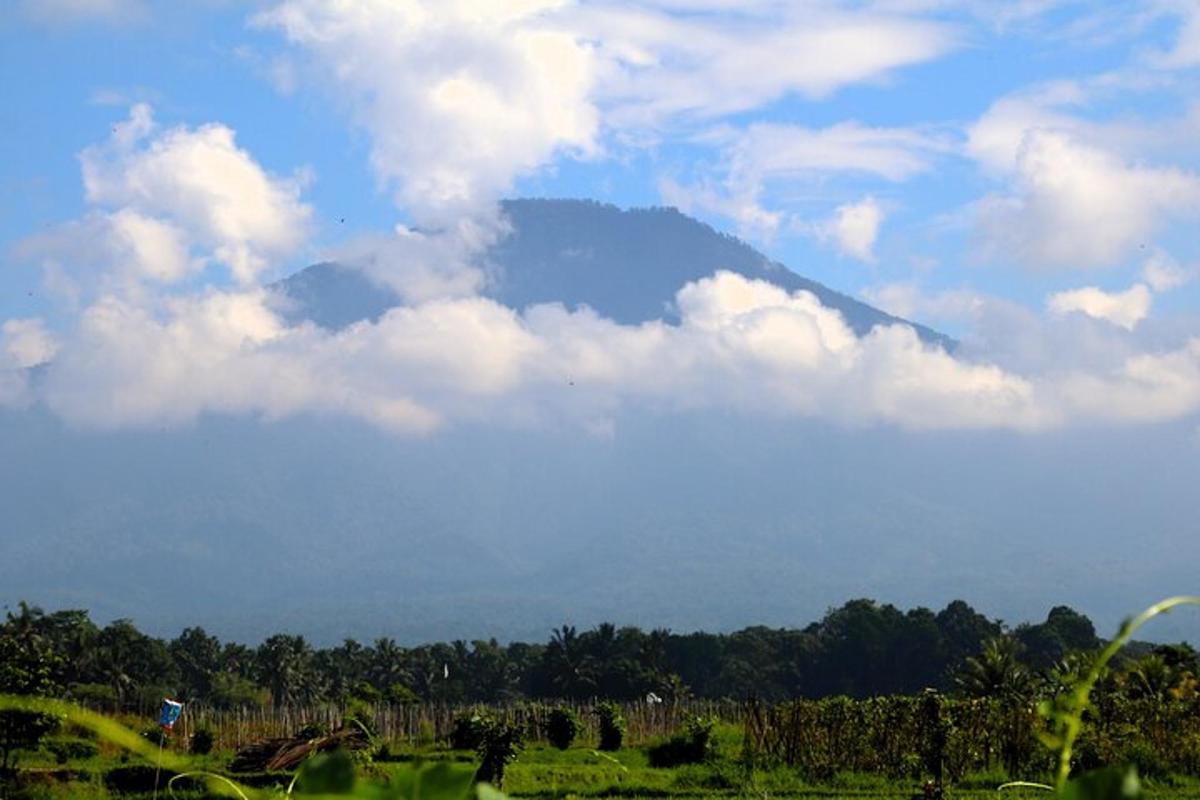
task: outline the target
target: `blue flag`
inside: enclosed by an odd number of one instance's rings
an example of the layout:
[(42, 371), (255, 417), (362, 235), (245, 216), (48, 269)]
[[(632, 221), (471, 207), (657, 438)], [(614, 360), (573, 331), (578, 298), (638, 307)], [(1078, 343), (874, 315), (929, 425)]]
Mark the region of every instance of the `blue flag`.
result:
[(182, 710), (183, 704), (168, 698), (164, 698), (159, 720), (159, 725), (166, 730), (170, 730), (178, 719)]

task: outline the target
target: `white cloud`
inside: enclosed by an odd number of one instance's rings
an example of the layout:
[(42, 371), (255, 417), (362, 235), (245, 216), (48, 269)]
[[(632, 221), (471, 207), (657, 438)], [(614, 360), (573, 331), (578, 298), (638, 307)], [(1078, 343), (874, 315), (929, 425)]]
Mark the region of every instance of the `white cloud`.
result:
[[(1129, 91), (1118, 75), (1084, 82), (1064, 81), (1045, 83), (1000, 99), (969, 129), (965, 150), (990, 176), (1007, 182), (1007, 189), (987, 195), (975, 206), (976, 221), (986, 257), (1035, 267), (1086, 268), (1114, 266), (1149, 241), (1172, 220), (1200, 218), (1200, 175), (1169, 163), (1192, 147), (1196, 140), (1194, 112), (1178, 119), (1146, 121), (1128, 118), (1099, 122), (1082, 117), (1081, 112), (1105, 93)], [(1157, 165), (1151, 160), (1156, 153), (1165, 162)]]
[(991, 366), (965, 364), (921, 343), (908, 327), (881, 329), (859, 340), (839, 316), (805, 292), (790, 294), (769, 284), (721, 273), (682, 288), (677, 297), (682, 323), (622, 326), (584, 309), (572, 313), (556, 305), (533, 307), (523, 314), (478, 297), (437, 300), (391, 311), (375, 324), (361, 323), (333, 335), (309, 325), (287, 328), (273, 315), (262, 292), (221, 293), (168, 300), (149, 307), (108, 296), (85, 311), (78, 330), (51, 366), (46, 382), (46, 403), (73, 422), (101, 427), (182, 423), (206, 412), (259, 414), (272, 418), (303, 412), (344, 412), (401, 432), (423, 432), (439, 425), (472, 419), (507, 424), (543, 424), (554, 418), (594, 427), (623, 404), (734, 408), (755, 413), (829, 416), (852, 424), (881, 421), (916, 427), (997, 424), (1024, 426), (1040, 424), (1027, 382)]
[(873, 262), (875, 258), (873, 250), (884, 215), (883, 210), (873, 197), (869, 196), (856, 203), (842, 205), (837, 208), (833, 217), (824, 227), (825, 235), (832, 239), (840, 251), (850, 256), (865, 262)]
[(1014, 189), (1011, 193), (989, 195), (978, 204), (978, 218), (987, 256), (1033, 266), (1071, 268), (1112, 266), (1148, 240), (1172, 217), (1194, 218), (1200, 210), (1200, 177), (1180, 169), (1129, 164), (1104, 150), (1087, 145), (1064, 133), (1033, 129), (1025, 134), (1012, 168)]
[(476, 254), (504, 233), (502, 227), (477, 229), (480, 238), (465, 237), (461, 228), (452, 234), (420, 232), (398, 226), (393, 236), (367, 236), (334, 248), (325, 255), (328, 260), (358, 269), (376, 283), (391, 288), (404, 303), (414, 304), (436, 299), (470, 296), (479, 293), (485, 286), (487, 279), (485, 272), (476, 262)]
[(289, 41), (309, 51), (318, 64), (316, 72), (329, 77), (331, 89), (372, 138), (371, 160), (379, 179), (395, 189), (398, 202), (423, 225), (446, 226), (488, 210), (516, 177), (537, 168), (562, 149), (584, 152), (592, 150), (599, 119), (589, 98), (596, 72), (592, 46), (549, 20), (548, 14), (562, 4), (556, 0), (526, 0), (516, 3), (483, 3), (460, 0), (343, 3), (333, 4), (311, 0), (289, 0), (254, 18), (257, 25), (280, 29)]
[(116, 247), (124, 247), (145, 274), (164, 281), (180, 279), (189, 269), (183, 252), (186, 242), (206, 250), (213, 260), (227, 265), (238, 282), (250, 283), (275, 260), (294, 251), (304, 240), (312, 210), (298, 199), (303, 179), (272, 177), (245, 151), (237, 147), (233, 130), (221, 124), (208, 124), (195, 129), (180, 127), (159, 131), (148, 105), (134, 105), (128, 120), (116, 126), (107, 144), (86, 148), (80, 155), (86, 199), (94, 206), (116, 210), (106, 217)]
[(1052, 294), (1047, 300), (1047, 308), (1055, 314), (1082, 313), (1094, 318), (1106, 320), (1131, 331), (1149, 314), (1153, 299), (1150, 288), (1142, 284), (1136, 284), (1123, 292), (1106, 292), (1096, 287), (1085, 287)]
[(1160, 0), (1157, 4), (1163, 11), (1179, 19), (1179, 30), (1173, 46), (1167, 51), (1155, 55), (1154, 62), (1157, 66), (1169, 69), (1184, 69), (1200, 65), (1200, 7), (1192, 0)]
[(973, 290), (963, 288), (941, 290), (930, 294), (913, 282), (900, 282), (880, 285), (866, 288), (862, 294), (867, 302), (895, 316), (911, 320), (920, 320), (931, 323), (969, 321), (975, 319), (987, 301), (982, 295)]
[(3, 354), (11, 365), (21, 369), (25, 369), (43, 364), (51, 360), (59, 348), (54, 337), (46, 328), (43, 320), (39, 318), (6, 320), (0, 327), (0, 340), (3, 344)]
[(1177, 288), (1189, 282), (1194, 276), (1196, 270), (1184, 268), (1164, 250), (1158, 249), (1145, 262), (1142, 269), (1142, 278), (1154, 292), (1162, 292)]
[[(855, 83), (880, 79), (894, 69), (933, 59), (955, 47), (957, 34), (949, 25), (910, 14), (773, 2), (603, 2), (580, 4), (549, 0), (502, 3), (401, 1), (331, 4), (308, 0), (289, 0), (254, 18), (256, 25), (275, 28), (312, 55), (318, 67), (309, 73), (328, 77), (337, 96), (372, 138), (372, 161), (381, 180), (395, 189), (398, 203), (426, 226), (445, 226), (485, 209), (515, 181), (561, 152), (594, 154), (602, 132), (612, 133), (618, 141), (655, 132), (676, 120), (706, 119), (755, 108), (792, 92), (818, 97)], [(924, 167), (915, 151), (926, 143), (921, 135), (847, 124), (825, 131), (762, 125), (748, 133), (743, 184), (802, 170), (861, 169), (897, 179)], [(735, 201), (746, 207), (745, 193), (734, 190)]]
[(821, 98), (854, 83), (878, 80), (898, 68), (931, 60), (953, 49), (957, 43), (957, 30), (941, 22), (863, 8), (842, 11), (833, 5), (766, 2), (717, 4), (700, 2), (642, 3), (603, 2), (568, 8), (562, 15), (565, 24), (595, 44), (604, 69), (597, 96), (608, 111), (606, 121), (618, 128), (655, 128), (679, 116), (711, 118), (755, 108), (792, 92)]
[[(719, 128), (700, 137), (704, 143), (723, 146), (715, 180), (707, 176), (693, 185), (684, 185), (670, 179), (659, 180), (659, 188), (664, 200), (686, 211), (698, 207), (735, 220), (743, 234), (770, 238), (789, 222), (789, 211), (768, 209), (766, 205), (781, 205), (763, 199), (781, 186), (794, 193), (797, 186), (809, 186), (828, 181), (833, 176), (882, 178), (894, 182), (904, 181), (931, 168), (934, 157), (951, 149), (949, 143), (941, 137), (916, 128), (871, 128), (854, 122), (845, 122), (821, 129), (761, 122), (743, 129)], [(804, 230), (806, 224), (800, 221), (797, 226)]]
[(58, 349), (58, 344), (54, 336), (48, 331), (40, 318), (8, 319), (0, 326), (0, 408), (26, 406), (33, 400), (28, 373), (29, 368), (44, 364), (54, 357)]

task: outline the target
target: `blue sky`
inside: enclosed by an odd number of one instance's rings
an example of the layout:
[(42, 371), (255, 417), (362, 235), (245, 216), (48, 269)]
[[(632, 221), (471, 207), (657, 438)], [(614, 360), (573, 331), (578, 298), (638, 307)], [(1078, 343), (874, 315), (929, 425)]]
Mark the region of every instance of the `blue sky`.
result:
[[(306, 393), (265, 407), (229, 385), (256, 368), (239, 366), (207, 388), (163, 383), (152, 354), (132, 352), (130, 340), (176, 341), (190, 325), (278, 356), (315, 383), (312, 353), (340, 348), (375, 354), (374, 346), (283, 327), (261, 295), (261, 285), (322, 258), (372, 249), (420, 264), (382, 276), (428, 316), (437, 302), (479, 303), (474, 257), (496, 235), (495, 200), (508, 195), (590, 197), (624, 206), (672, 205), (747, 240), (806, 276), (962, 337), (967, 347), (948, 367), (928, 353), (906, 368), (891, 350), (873, 383), (914, 369), (934, 403), (997, 404), (993, 413), (950, 415), (958, 425), (1056, 426), (1077, 415), (1128, 422), (1190, 416), (1199, 404), (1200, 281), (1194, 280), (1200, 260), (1200, 7), (1189, 0), (1144, 0), (1123, 4), (1032, 0), (1005, 4), (898, 0), (734, 3), (718, 0), (322, 3), (310, 0), (160, 4), (135, 0), (33, 0), (13, 4), (0, 23), (0, 89), (6, 99), (0, 143), (0, 309), (8, 373), (0, 392), (12, 404), (42, 404), (85, 424), (123, 425), (225, 410), (270, 416), (333, 408), (403, 429), (437, 427), (475, 391), (497, 399), (497, 419), (544, 402), (519, 355), (489, 352), (497, 383), (463, 387), (449, 378), (364, 390), (350, 374), (335, 379), (375, 398), (364, 411)], [(577, 317), (553, 326), (518, 309), (515, 330), (472, 325), (532, 351), (590, 336)], [(741, 287), (715, 281), (687, 296), (737, 329)], [(611, 379), (587, 419), (657, 391), (633, 374)], [(827, 331), (819, 342), (844, 369), (871, 360)], [(755, 288), (753, 310), (784, 308), (813, 322), (821, 314)], [(926, 426), (890, 400), (863, 412), (868, 419)], [(81, 415), (72, 397), (98, 393), (111, 398), (112, 415)], [(160, 358), (231, 364), (229, 353), (196, 354), (186, 342)], [(53, 360), (55, 376), (41, 395), (21, 371)], [(606, 329), (600, 348), (614, 359), (628, 331)], [(824, 414), (823, 396), (798, 403), (799, 414)], [(211, 398), (179, 411), (171, 398), (181, 394)], [(796, 352), (771, 352), (772, 369), (786, 369)], [(1117, 399), (1102, 409), (1085, 399), (1097, 391)], [(363, 334), (387, 340), (386, 327)]]

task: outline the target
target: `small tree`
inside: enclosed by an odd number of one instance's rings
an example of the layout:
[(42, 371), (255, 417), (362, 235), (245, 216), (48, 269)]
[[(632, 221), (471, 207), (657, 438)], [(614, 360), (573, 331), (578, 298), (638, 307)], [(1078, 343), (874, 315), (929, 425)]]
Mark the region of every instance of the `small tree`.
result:
[(484, 722), (482, 739), (477, 749), (481, 764), (475, 775), (477, 782), (486, 782), (497, 788), (502, 788), (507, 765), (516, 759), (523, 747), (523, 737), (519, 727), (503, 721), (488, 717)]
[(578, 735), (580, 728), (580, 723), (577, 715), (570, 707), (560, 706), (550, 711), (548, 716), (546, 733), (548, 739), (553, 746), (561, 750), (567, 750)]
[(603, 751), (616, 751), (621, 749), (626, 728), (626, 721), (619, 706), (615, 702), (607, 701), (599, 704), (595, 710), (599, 725), (599, 749)]
[(213, 732), (207, 728), (198, 728), (192, 736), (190, 744), (190, 752), (195, 755), (207, 755), (212, 752), (215, 742), (215, 738)]
[[(0, 631), (0, 693), (37, 696), (53, 695), (58, 689), (52, 677), (58, 666), (58, 660), (50, 648), (37, 634), (30, 631), (15, 631), (9, 614), (9, 621)], [(18, 750), (31, 750), (37, 748), (42, 738), (57, 727), (57, 720), (52, 716), (26, 711), (6, 710), (0, 712), (0, 774), (15, 770)]]

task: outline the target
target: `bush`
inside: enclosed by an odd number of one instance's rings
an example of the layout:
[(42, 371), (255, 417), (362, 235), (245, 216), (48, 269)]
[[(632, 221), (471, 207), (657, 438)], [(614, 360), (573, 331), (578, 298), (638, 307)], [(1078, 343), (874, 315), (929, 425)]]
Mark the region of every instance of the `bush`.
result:
[(488, 722), (487, 718), (478, 712), (473, 712), (460, 715), (454, 720), (449, 737), (452, 749), (460, 750), (476, 750), (481, 746)]
[(546, 735), (548, 740), (552, 745), (560, 750), (568, 749), (580, 732), (580, 722), (575, 712), (568, 707), (560, 706), (551, 710), (547, 718), (546, 729)]
[(612, 702), (603, 702), (596, 707), (595, 711), (599, 725), (599, 740), (598, 749), (604, 751), (616, 751), (621, 749), (626, 728), (626, 722), (619, 706)]
[(476, 782), (486, 782), (497, 788), (502, 788), (506, 766), (517, 758), (523, 746), (523, 737), (519, 726), (491, 718), (486, 718), (483, 723), (483, 734), (477, 753), (481, 762), (475, 776)]
[(191, 739), (190, 746), (190, 752), (195, 755), (207, 755), (212, 752), (215, 742), (215, 737), (212, 731), (206, 728), (200, 728), (196, 730)]
[(687, 721), (684, 731), (674, 735), (668, 739), (648, 748), (647, 753), (650, 765), (659, 768), (667, 768), (687, 764), (703, 763), (713, 757), (711, 738), (715, 723), (714, 719), (695, 716)]
[(47, 739), (44, 745), (46, 750), (54, 756), (56, 763), (62, 765), (72, 761), (84, 760), (95, 757), (100, 752), (97, 743), (83, 739), (67, 737)]

